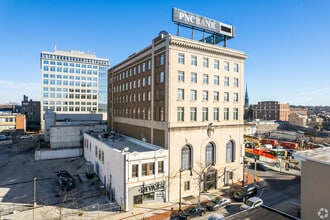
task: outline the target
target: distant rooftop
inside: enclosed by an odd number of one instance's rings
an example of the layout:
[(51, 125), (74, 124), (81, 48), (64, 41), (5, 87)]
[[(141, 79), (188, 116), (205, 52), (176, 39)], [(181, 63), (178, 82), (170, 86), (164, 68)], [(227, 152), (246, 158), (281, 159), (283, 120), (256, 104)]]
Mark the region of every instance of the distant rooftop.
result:
[(158, 150), (163, 148), (160, 147), (152, 144), (136, 139), (123, 135), (116, 133), (110, 134), (109, 136), (107, 135), (102, 134), (98, 133), (92, 133), (91, 136), (107, 144), (109, 147), (114, 148), (120, 151), (124, 151), (132, 153), (133, 152), (142, 152), (153, 151)]
[(324, 148), (319, 148), (311, 150), (296, 152), (293, 156), (298, 159), (305, 161), (307, 160), (311, 160), (316, 162), (323, 163), (329, 165), (330, 165), (330, 147), (322, 147)]

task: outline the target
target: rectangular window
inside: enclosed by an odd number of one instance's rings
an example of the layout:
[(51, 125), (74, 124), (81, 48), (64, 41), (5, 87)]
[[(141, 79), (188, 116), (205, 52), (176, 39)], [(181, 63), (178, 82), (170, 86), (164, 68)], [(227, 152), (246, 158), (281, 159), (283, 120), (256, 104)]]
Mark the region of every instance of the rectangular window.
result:
[(214, 85), (219, 85), (219, 76), (218, 75), (214, 75)]
[(208, 121), (208, 108), (207, 107), (203, 107), (202, 112), (202, 120), (204, 121)]
[(234, 93), (233, 96), (233, 100), (234, 102), (238, 102), (238, 93)]
[(182, 107), (178, 107), (177, 110), (177, 120), (180, 121), (184, 121), (184, 108)]
[(197, 73), (192, 72), (191, 75), (191, 83), (197, 83)]
[(190, 121), (197, 121), (197, 108), (195, 107), (191, 107), (190, 110)]
[(215, 121), (219, 121), (219, 108), (218, 107), (214, 107), (213, 110), (213, 120)]
[(203, 91), (203, 101), (207, 101), (208, 99), (208, 91), (204, 90)]
[(184, 82), (184, 72), (182, 71), (178, 71), (178, 81), (180, 82)]
[(209, 66), (209, 59), (207, 58), (203, 58), (203, 67), (208, 68)]
[(224, 77), (224, 85), (225, 87), (229, 87), (229, 77)]
[(184, 181), (184, 191), (189, 191), (190, 189), (190, 181)]
[(158, 161), (158, 174), (160, 174), (164, 173), (164, 161)]
[(132, 178), (137, 178), (138, 176), (138, 164), (133, 164), (132, 167)]
[(229, 108), (224, 108), (224, 120), (229, 120)]
[(165, 59), (164, 54), (161, 54), (160, 57), (160, 65), (164, 65)]
[(220, 70), (219, 69), (219, 60), (214, 60), (214, 69)]
[(203, 74), (203, 84), (208, 84), (209, 83), (209, 79), (208, 74)]
[(178, 56), (178, 63), (180, 64), (184, 64), (185, 62), (185, 55), (181, 53), (179, 53)]
[(233, 67), (234, 72), (239, 72), (239, 67), (237, 63), (234, 63), (234, 69)]
[(213, 93), (214, 97), (214, 101), (219, 101), (219, 92), (218, 91), (214, 91), (214, 95)]
[(224, 92), (224, 102), (228, 102), (229, 100), (229, 93), (228, 92)]
[(224, 62), (224, 69), (225, 71), (229, 71), (229, 62)]
[(191, 90), (191, 97), (190, 95), (191, 100), (197, 100), (197, 90)]
[(234, 78), (234, 87), (239, 87), (239, 79), (238, 78)]
[(233, 108), (233, 120), (238, 120), (238, 108)]
[[(148, 70), (152, 69), (151, 68), (151, 60), (148, 60)], [(131, 72), (131, 71), (130, 70), (130, 72)]]
[(178, 91), (177, 96), (178, 100), (184, 100), (184, 89), (178, 89), (177, 93)]
[(164, 72), (160, 72), (160, 78), (159, 76), (160, 80), (160, 83), (164, 82)]
[(193, 66), (197, 66), (197, 56), (193, 55), (191, 55), (191, 65)]

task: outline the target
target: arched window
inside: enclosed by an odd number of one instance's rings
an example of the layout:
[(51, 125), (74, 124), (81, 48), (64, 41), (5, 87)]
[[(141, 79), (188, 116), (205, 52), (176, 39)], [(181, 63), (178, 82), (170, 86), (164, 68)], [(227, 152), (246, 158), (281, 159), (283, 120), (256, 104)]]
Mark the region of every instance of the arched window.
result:
[(210, 142), (206, 145), (205, 150), (205, 165), (207, 166), (216, 164), (215, 163), (215, 147), (213, 143)]
[(235, 158), (235, 146), (233, 142), (234, 141), (228, 141), (226, 145), (226, 161), (227, 163), (234, 162)]
[(181, 153), (181, 169), (183, 170), (187, 170), (191, 169), (191, 147), (187, 145), (186, 145), (182, 148)]

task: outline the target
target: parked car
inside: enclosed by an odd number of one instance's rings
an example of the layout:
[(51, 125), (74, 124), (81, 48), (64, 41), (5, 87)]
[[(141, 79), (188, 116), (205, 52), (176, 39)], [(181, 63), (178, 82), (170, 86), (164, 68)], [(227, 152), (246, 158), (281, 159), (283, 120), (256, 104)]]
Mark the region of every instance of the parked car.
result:
[(245, 210), (257, 207), (263, 204), (263, 200), (261, 198), (257, 197), (252, 197), (250, 198), (243, 203), (240, 207), (240, 210)]
[(249, 198), (254, 196), (257, 195), (258, 191), (257, 187), (253, 185), (249, 185), (242, 187), (242, 188), (234, 193), (233, 196), (236, 201), (244, 201)]
[(26, 139), (33, 138), (33, 136), (31, 135), (24, 135), (19, 138), (21, 139)]
[(170, 219), (171, 220), (187, 220), (197, 216), (202, 216), (206, 213), (206, 209), (198, 206), (199, 207), (189, 207), (188, 209), (176, 212), (176, 213), (171, 214)]
[(211, 215), (208, 219), (209, 220), (220, 220), (224, 219), (224, 216), (221, 214), (215, 214)]
[(198, 206), (196, 207), (191, 207), (184, 211), (192, 218), (198, 216), (202, 216), (206, 213), (206, 209), (203, 207)]
[(215, 211), (222, 207), (224, 207), (230, 204), (231, 203), (231, 199), (229, 198), (223, 197), (225, 198), (217, 198), (213, 200), (212, 200), (205, 205), (206, 209), (210, 211)]
[(0, 140), (5, 140), (9, 139), (9, 137), (5, 135), (0, 135)]

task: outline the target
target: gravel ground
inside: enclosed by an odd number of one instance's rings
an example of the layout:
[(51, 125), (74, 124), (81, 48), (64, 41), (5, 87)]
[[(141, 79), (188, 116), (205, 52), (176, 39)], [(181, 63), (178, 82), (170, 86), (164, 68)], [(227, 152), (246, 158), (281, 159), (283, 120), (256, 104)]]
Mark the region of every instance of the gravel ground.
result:
[[(105, 196), (105, 190), (97, 177), (91, 179), (87, 179), (85, 173), (85, 160), (81, 157), (63, 159), (45, 160), (34, 160), (34, 153), (37, 146), (37, 138), (20, 140), (15, 144), (0, 145), (0, 220), (3, 215), (5, 219), (57, 219), (62, 216), (60, 219), (71, 219), (75, 216), (79, 219), (91, 217), (90, 219), (95, 219), (96, 216), (108, 214), (110, 209), (114, 209), (115, 212), (118, 211), (118, 205), (114, 203), (110, 203)], [(55, 178), (55, 171), (66, 170), (75, 178), (76, 187), (68, 192), (63, 192), (58, 182)], [(34, 199), (34, 177), (37, 177), (36, 186), (36, 192), (37, 208), (33, 211), (32, 207)], [(25, 207), (24, 212), (22, 207)]]

